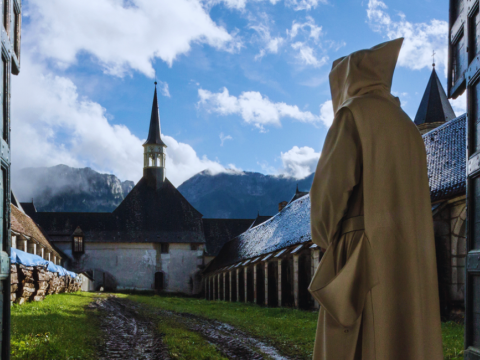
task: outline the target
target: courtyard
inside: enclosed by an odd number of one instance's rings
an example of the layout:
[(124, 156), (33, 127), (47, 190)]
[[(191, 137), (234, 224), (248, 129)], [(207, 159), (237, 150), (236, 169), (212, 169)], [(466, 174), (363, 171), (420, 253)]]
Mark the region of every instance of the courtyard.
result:
[[(197, 298), (143, 294), (78, 293), (50, 295), (43, 301), (12, 306), (12, 341), (11, 351), (13, 359), (117, 359), (127, 358), (150, 359), (311, 359), (317, 321), (317, 312), (285, 308), (266, 308), (258, 305), (219, 301), (209, 301)], [(463, 359), (463, 325), (452, 322), (442, 323), (443, 346), (445, 359)]]

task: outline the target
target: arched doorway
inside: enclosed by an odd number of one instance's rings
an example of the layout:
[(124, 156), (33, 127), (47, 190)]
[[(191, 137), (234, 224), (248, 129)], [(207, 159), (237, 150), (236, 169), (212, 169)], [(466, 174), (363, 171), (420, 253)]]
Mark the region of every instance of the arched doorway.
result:
[(156, 272), (155, 275), (155, 290), (163, 290), (164, 288), (164, 273), (162, 272)]

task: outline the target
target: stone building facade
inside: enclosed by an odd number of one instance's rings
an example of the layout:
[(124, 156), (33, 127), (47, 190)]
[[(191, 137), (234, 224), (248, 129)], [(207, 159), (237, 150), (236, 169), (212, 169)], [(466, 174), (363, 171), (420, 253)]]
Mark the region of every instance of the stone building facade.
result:
[(66, 267), (78, 273), (87, 272), (93, 277), (96, 289), (103, 287), (107, 290), (135, 289), (140, 290), (153, 290), (191, 294), (195, 294), (201, 291), (201, 271), (205, 264), (206, 239), (210, 242), (210, 248), (215, 253), (224, 241), (243, 232), (253, 223), (254, 219), (203, 219), (202, 214), (195, 209), (170, 182), (166, 175), (166, 146), (161, 137), (157, 92), (155, 87), (148, 137), (144, 144), (143, 177), (113, 212), (109, 213), (47, 212), (37, 212), (32, 204), (22, 204), (29, 212), (30, 217), (44, 229), (53, 242), (65, 255)]

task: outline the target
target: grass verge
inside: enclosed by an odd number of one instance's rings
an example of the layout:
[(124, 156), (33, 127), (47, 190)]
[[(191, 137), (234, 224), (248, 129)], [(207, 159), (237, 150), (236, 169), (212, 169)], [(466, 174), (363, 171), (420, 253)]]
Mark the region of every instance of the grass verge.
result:
[(442, 323), (442, 331), (444, 354), (444, 360), (463, 360), (464, 340), (464, 325), (450, 321), (448, 322)]
[(85, 306), (91, 302), (99, 294), (77, 292), (65, 294), (49, 295), (41, 302), (32, 302), (21, 305), (14, 304), (11, 309), (11, 358), (36, 360), (51, 359), (95, 359), (99, 339), (101, 334), (98, 325), (98, 320), (95, 316), (94, 311), (85, 311)]
[[(279, 349), (284, 354), (304, 359), (311, 359), (313, 350), (318, 314), (317, 312), (307, 311), (285, 308), (267, 308), (252, 304), (234, 303), (219, 301), (210, 301), (194, 298), (167, 296), (120, 295), (142, 303), (167, 310), (184, 313), (189, 313), (224, 322), (243, 330), (260, 339), (268, 341)], [(463, 343), (463, 326), (452, 322), (442, 323), (442, 330), (445, 359), (453, 360), (462, 359)]]

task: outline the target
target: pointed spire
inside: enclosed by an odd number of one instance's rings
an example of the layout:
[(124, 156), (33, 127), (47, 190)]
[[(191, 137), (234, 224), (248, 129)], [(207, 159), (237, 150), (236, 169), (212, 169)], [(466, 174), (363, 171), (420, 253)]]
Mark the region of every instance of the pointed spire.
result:
[(414, 121), (417, 126), (424, 124), (432, 123), (445, 122), (454, 119), (456, 116), (450, 103), (447, 98), (445, 91), (436, 73), (434, 62), (432, 72)]
[(166, 147), (166, 146), (162, 140), (161, 137), (160, 125), (159, 112), (157, 96), (157, 89), (156, 87), (157, 83), (155, 80), (155, 86), (154, 97), (152, 107), (151, 117), (149, 130), (148, 137), (146, 141), (143, 145), (152, 144), (157, 144)]

